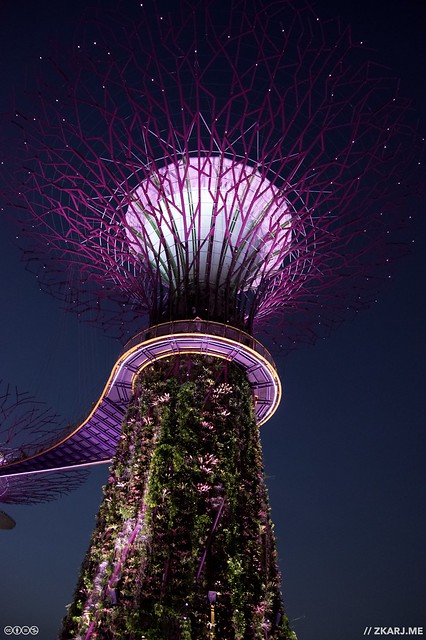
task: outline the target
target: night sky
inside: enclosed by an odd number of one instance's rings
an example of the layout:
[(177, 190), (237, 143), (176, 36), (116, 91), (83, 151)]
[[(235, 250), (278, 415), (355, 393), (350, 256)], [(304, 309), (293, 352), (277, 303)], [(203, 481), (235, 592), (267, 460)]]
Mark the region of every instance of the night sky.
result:
[[(283, 593), (289, 619), (300, 640), (359, 640), (368, 626), (423, 627), (426, 636), (425, 489), (426, 323), (425, 285), (426, 227), (423, 200), (413, 212), (413, 253), (395, 266), (392, 281), (383, 291), (374, 307), (360, 314), (313, 347), (302, 347), (286, 357), (276, 358), (285, 393), (280, 409), (262, 429), (265, 464), (283, 578)], [(0, 221), (1, 298), (0, 377), (44, 400), (70, 421), (78, 419), (99, 396), (121, 346), (62, 310), (59, 303), (38, 290), (36, 281), (21, 262), (13, 228)], [(0, 639), (5, 625), (38, 625), (40, 640), (54, 640), (67, 603), (71, 600), (81, 562), (89, 541), (107, 472), (106, 467), (97, 467), (79, 490), (55, 502), (32, 506), (0, 506), (18, 522), (14, 531), (0, 531)], [(341, 6), (337, 1), (325, 0), (316, 4), (319, 16), (339, 15), (353, 25), (355, 37), (377, 51), (376, 57), (401, 77), (402, 92), (412, 98), (422, 130), (426, 132), (425, 46), (426, 10), (421, 0), (359, 1), (355, 8)], [(35, 60), (47, 51), (51, 37), (63, 43), (74, 30), (86, 2), (3, 0), (0, 9), (0, 111), (7, 111), (12, 96), (26, 88)]]

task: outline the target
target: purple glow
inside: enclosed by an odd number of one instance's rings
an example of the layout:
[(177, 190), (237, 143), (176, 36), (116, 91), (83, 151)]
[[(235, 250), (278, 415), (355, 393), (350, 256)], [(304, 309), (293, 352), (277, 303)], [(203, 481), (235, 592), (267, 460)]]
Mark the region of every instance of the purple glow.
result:
[(48, 83), (36, 118), (24, 123), (25, 179), (12, 199), (28, 211), (23, 221), (30, 239), (26, 258), (38, 275), (41, 286), (63, 300), (82, 317), (131, 337), (147, 318), (150, 324), (191, 317), (193, 307), (203, 319), (224, 321), (249, 331), (262, 329), (276, 316), (283, 331), (282, 342), (313, 341), (349, 311), (368, 306), (389, 259), (399, 250), (387, 230), (396, 230), (396, 241), (401, 240), (399, 226), (404, 219), (405, 179), (415, 153), (414, 135), (406, 121), (407, 101), (398, 95), (397, 83), (366, 59), (336, 22), (328, 24), (327, 34), (309, 7), (294, 9), (289, 1), (262, 7), (236, 2), (224, 23), (216, 19), (214, 2), (198, 13), (157, 15), (155, 7), (145, 3), (140, 24), (121, 15), (127, 39), (117, 39), (117, 16), (101, 25), (94, 50), (88, 43), (80, 47), (61, 78), (62, 92), (52, 84), (55, 98), (50, 100)]
[(126, 345), (122, 354), (118, 359), (102, 394), (89, 416), (67, 434), (46, 446), (40, 446), (30, 453), (13, 451), (13, 459), (0, 466), (0, 478), (9, 478), (25, 474), (31, 474), (68, 468), (80, 468), (87, 465), (110, 461), (115, 452), (126, 410), (133, 393), (135, 381), (142, 370), (150, 364), (165, 357), (181, 354), (198, 353), (213, 356), (237, 363), (245, 370), (255, 399), (255, 413), (259, 424), (266, 422), (276, 410), (281, 398), (281, 385), (272, 358), (265, 348), (252, 337), (232, 327), (195, 320), (161, 325), (141, 333)]
[(264, 279), (272, 277), (289, 254), (292, 246), (291, 230), (292, 224), (284, 193), (277, 190), (256, 168), (242, 162), (234, 162), (221, 155), (190, 157), (188, 161), (169, 165), (153, 173), (132, 192), (125, 217), (126, 231), (130, 250), (154, 266), (159, 265), (161, 276), (168, 288), (178, 288), (179, 274), (187, 273), (190, 281), (220, 287), (230, 278), (238, 287), (255, 288)]
[[(8, 469), (15, 474), (96, 463), (113, 457), (135, 375), (146, 364), (171, 353), (204, 353), (235, 361), (245, 368), (255, 396), (258, 423), (266, 421), (276, 408), (282, 390), (269, 355), (245, 334), (267, 329), (285, 349), (298, 341), (313, 342), (350, 311), (368, 306), (389, 259), (401, 250), (392, 242), (404, 219), (405, 178), (416, 152), (413, 132), (406, 122), (408, 102), (398, 95), (397, 83), (364, 58), (337, 21), (326, 30), (307, 5), (295, 10), (290, 2), (266, 4), (231, 2), (225, 22), (215, 14), (215, 2), (207, 2), (200, 13), (158, 16), (155, 4), (145, 3), (138, 21), (120, 14), (100, 25), (95, 47), (83, 40), (69, 61), (46, 70), (46, 84), (34, 113), (24, 121), (19, 112), (13, 119), (23, 132), (21, 181), (10, 179), (10, 202), (20, 210), (28, 268), (35, 270), (40, 284), (83, 318), (130, 338), (144, 325), (195, 321), (196, 331), (177, 329), (163, 337), (146, 334), (129, 355), (119, 358), (102, 397), (88, 418), (56, 443), (15, 457)], [(228, 328), (220, 336), (211, 329), (215, 321)], [(119, 22), (128, 37), (117, 36)]]

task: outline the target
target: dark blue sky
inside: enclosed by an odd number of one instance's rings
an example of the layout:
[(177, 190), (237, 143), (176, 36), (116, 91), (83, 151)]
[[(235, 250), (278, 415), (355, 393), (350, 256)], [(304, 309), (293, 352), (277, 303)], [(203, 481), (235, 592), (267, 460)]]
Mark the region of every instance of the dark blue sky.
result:
[[(379, 296), (379, 302), (312, 348), (302, 348), (285, 358), (276, 358), (284, 388), (282, 407), (262, 429), (266, 470), (277, 537), (287, 611), (300, 640), (359, 640), (366, 626), (424, 626), (426, 636), (425, 489), (426, 324), (425, 285), (426, 228), (424, 202), (415, 211), (413, 254), (395, 267), (394, 282)], [(39, 291), (33, 277), (24, 270), (11, 228), (1, 222), (0, 235), (1, 293), (0, 376), (48, 402), (68, 420), (77, 419), (97, 399), (120, 347), (96, 330), (78, 324), (74, 317), (66, 315), (55, 301)], [(40, 640), (53, 640), (75, 585), (81, 561), (89, 541), (107, 470), (96, 468), (83, 488), (56, 502), (37, 506), (4, 506), (18, 523), (14, 531), (0, 531), (0, 639), (5, 625), (38, 625)], [(353, 25), (355, 35), (378, 51), (376, 57), (402, 77), (402, 90), (412, 98), (426, 133), (425, 47), (426, 13), (421, 1), (358, 2), (356, 8), (340, 6), (336, 1), (324, 0), (316, 5), (320, 16), (340, 15)], [(45, 0), (36, 3), (4, 0), (0, 9), (0, 76), (2, 80), (1, 111), (6, 109), (14, 87), (19, 96), (34, 60), (47, 51), (48, 40), (72, 32), (85, 2), (57, 3)]]

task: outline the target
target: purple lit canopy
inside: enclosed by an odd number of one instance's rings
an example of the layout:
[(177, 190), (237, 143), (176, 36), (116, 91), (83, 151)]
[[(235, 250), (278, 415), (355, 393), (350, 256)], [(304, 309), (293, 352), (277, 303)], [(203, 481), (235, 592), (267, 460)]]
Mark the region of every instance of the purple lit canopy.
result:
[(223, 321), (250, 331), (265, 327), (274, 316), (283, 329), (280, 341), (289, 346), (294, 340), (312, 341), (348, 311), (369, 305), (390, 258), (401, 251), (399, 228), (406, 214), (400, 203), (406, 194), (405, 178), (412, 163), (412, 130), (406, 123), (407, 101), (399, 97), (397, 83), (381, 68), (366, 61), (362, 47), (353, 43), (349, 29), (342, 30), (338, 22), (320, 23), (307, 5), (296, 11), (289, 2), (272, 2), (259, 9), (252, 2), (241, 0), (216, 12), (214, 3), (182, 3), (175, 13), (159, 14), (155, 6), (145, 2), (139, 22), (125, 16), (103, 15), (96, 39), (77, 43), (71, 60), (53, 65), (42, 60), (43, 93), (32, 115), (16, 113), (16, 124), (21, 128), (25, 169), (19, 189), (10, 199), (26, 212), (21, 215), (26, 259), (42, 285), (84, 318), (131, 337), (147, 317), (150, 324), (193, 317)]

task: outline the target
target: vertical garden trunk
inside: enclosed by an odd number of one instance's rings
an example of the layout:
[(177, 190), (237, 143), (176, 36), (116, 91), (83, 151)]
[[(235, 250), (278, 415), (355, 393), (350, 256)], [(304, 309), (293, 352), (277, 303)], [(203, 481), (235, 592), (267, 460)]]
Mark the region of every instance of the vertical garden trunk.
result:
[(244, 373), (238, 366), (213, 357), (191, 355), (160, 360), (141, 372), (129, 408), (90, 546), (82, 568), (74, 599), (63, 624), (61, 639), (118, 638), (164, 640), (213, 640), (292, 639), (282, 608), (275, 547), (264, 480), (258, 429), (254, 416), (252, 394)]

